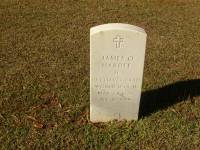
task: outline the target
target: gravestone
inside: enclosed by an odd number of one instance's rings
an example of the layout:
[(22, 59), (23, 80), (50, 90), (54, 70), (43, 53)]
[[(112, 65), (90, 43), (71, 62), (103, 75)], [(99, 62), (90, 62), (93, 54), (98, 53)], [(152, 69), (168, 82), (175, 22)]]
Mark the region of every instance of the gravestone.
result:
[(97, 26), (90, 29), (90, 120), (93, 122), (103, 122), (110, 121), (115, 119), (120, 120), (137, 120), (138, 116), (141, 93), (142, 82), (143, 78), (143, 73), (145, 53), (146, 41), (146, 34), (143, 29), (133, 25), (116, 23), (106, 24)]

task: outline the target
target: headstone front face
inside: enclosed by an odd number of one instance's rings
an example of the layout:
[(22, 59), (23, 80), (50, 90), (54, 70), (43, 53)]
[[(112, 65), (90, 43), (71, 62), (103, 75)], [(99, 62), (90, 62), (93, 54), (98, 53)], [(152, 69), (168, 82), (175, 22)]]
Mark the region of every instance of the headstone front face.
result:
[(145, 31), (141, 28), (132, 25), (124, 24), (120, 24), (109, 24), (101, 25), (91, 28), (90, 33), (90, 120), (93, 122), (103, 122), (110, 121), (115, 119), (120, 120), (138, 120), (138, 114), (140, 101), (143, 76), (144, 61), (145, 55), (146, 39), (146, 35)]

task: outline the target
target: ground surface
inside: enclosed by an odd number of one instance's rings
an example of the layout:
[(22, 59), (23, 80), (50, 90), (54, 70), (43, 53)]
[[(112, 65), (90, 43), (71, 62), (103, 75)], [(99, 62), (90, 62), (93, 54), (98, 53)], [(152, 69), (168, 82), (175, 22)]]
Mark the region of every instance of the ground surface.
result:
[[(92, 0), (56, 0), (36, 0), (32, 1), (26, 0), (1, 0), (0, 7), (0, 148), (6, 149), (121, 149), (200, 149), (200, 52), (200, 0), (127, 0), (123, 1), (113, 0), (102, 1)], [(89, 122), (89, 27), (109, 22), (119, 22), (137, 25), (144, 28), (148, 35), (148, 40), (146, 53), (143, 88), (140, 117), (138, 122), (118, 122), (114, 121), (109, 123), (93, 124)]]

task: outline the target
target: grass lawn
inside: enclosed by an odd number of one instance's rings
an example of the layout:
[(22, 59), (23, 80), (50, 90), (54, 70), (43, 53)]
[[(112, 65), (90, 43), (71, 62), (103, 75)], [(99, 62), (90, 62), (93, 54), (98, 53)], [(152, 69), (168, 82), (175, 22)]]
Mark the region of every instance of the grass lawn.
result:
[[(5, 149), (108, 149), (189, 149), (196, 150), (200, 149), (200, 0), (126, 0), (122, 1), (116, 0), (44, 0), (1, 0), (0, 5), (0, 148)], [(89, 120), (89, 28), (101, 24), (114, 22), (128, 23), (139, 26), (145, 29), (148, 35), (145, 63), (142, 99), (139, 120), (130, 122), (114, 122), (93, 124)]]

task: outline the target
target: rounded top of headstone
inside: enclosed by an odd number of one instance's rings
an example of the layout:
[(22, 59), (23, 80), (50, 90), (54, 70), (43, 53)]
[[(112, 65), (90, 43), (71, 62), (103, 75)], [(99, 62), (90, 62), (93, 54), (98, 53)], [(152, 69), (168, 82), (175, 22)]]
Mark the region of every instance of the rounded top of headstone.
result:
[(145, 34), (146, 34), (145, 30), (144, 29), (137, 26), (132, 25), (128, 24), (118, 23), (111, 23), (107, 24), (104, 24), (93, 27), (90, 29), (90, 34), (94, 34), (100, 32), (100, 31), (115, 30), (127, 30), (131, 31), (138, 32)]

